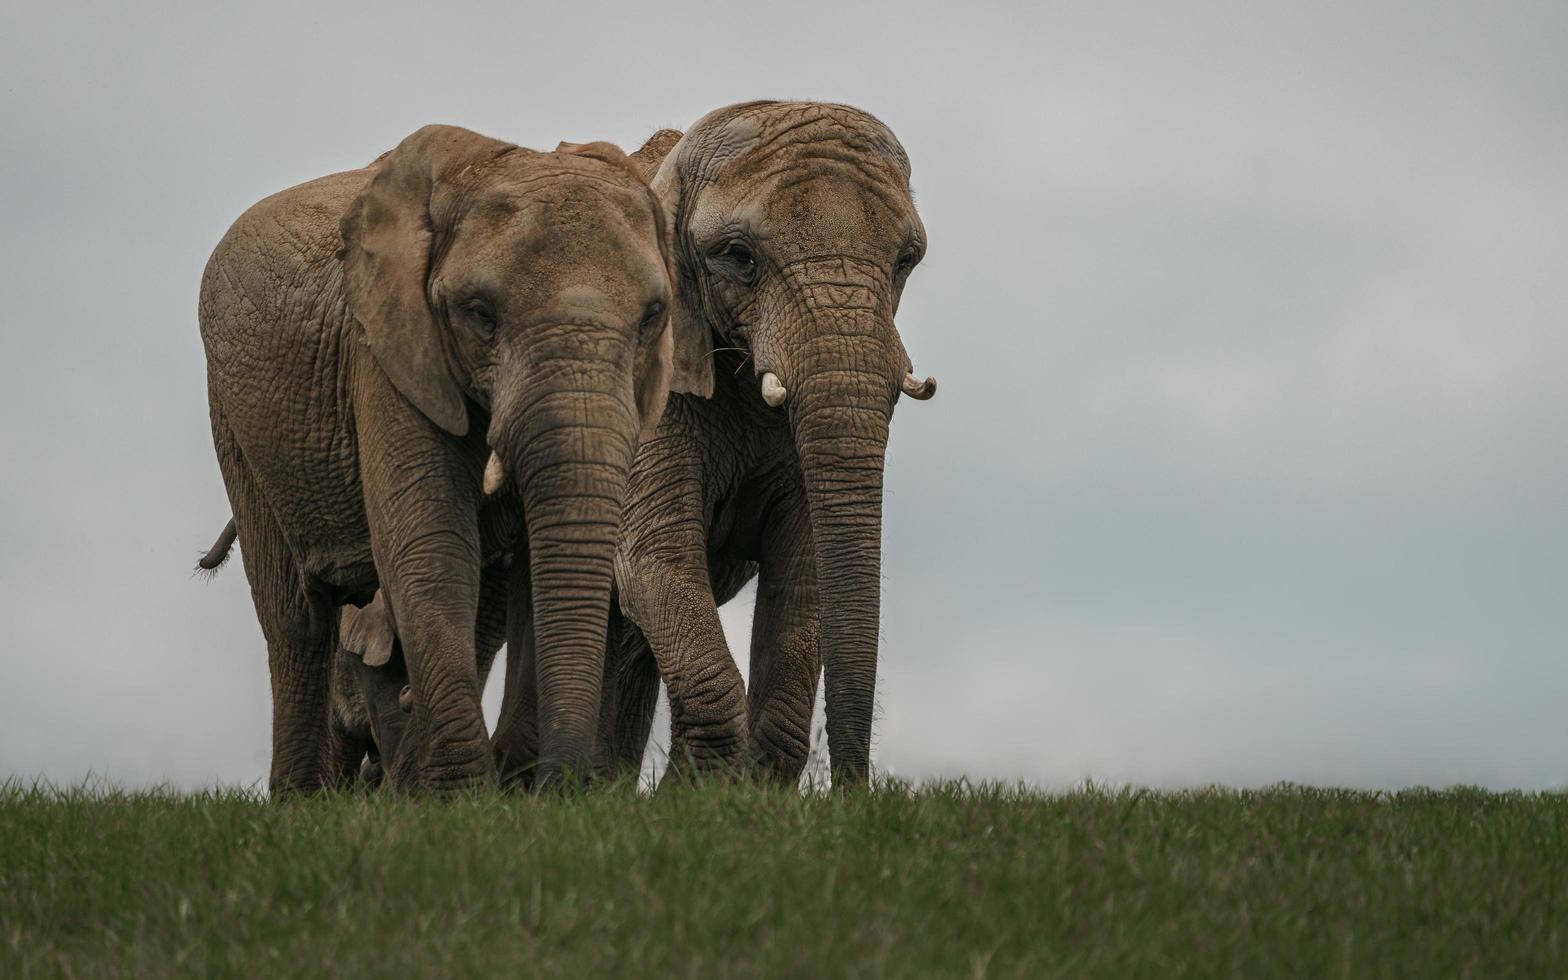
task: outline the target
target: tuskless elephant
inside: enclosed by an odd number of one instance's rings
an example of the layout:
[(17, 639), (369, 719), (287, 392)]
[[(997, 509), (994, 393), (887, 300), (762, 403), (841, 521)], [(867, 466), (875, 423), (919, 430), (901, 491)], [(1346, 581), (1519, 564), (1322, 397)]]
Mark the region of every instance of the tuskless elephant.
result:
[(206, 354), (212, 429), (255, 606), (268, 647), (273, 699), (271, 787), (276, 794), (312, 789), (333, 778), (342, 761), (328, 736), (329, 671), (338, 640), (338, 607), (364, 605), (381, 587), (411, 683), (406, 737), (390, 768), (399, 786), (436, 791), (494, 779), (495, 766), (482, 715), (475, 640), (480, 610), (511, 594), (537, 628), (542, 775), (587, 769), (595, 740), (616, 534), (628, 472), (640, 432), (658, 420), (669, 389), (706, 391), (705, 350), (676, 350), (694, 338), (671, 330), (669, 258), (662, 207), (624, 154), (606, 143), (535, 152), (453, 126), (422, 128), (365, 169), (323, 177), (267, 198), (246, 212), (219, 243), (203, 276), (199, 312)]
[[(892, 410), (900, 395), (929, 399), (936, 383), (916, 378), (893, 321), (903, 286), (926, 249), (925, 233), (910, 196), (908, 157), (892, 133), (872, 116), (846, 106), (759, 101), (716, 110), (682, 135), (664, 130), (633, 156), (658, 166), (651, 183), (673, 215), (678, 300), (671, 316), (681, 352), (714, 348), (711, 376), (694, 363), (679, 367), (706, 384), (696, 392), (671, 397), (654, 438), (642, 444), (632, 466), (615, 565), (618, 605), (610, 610), (599, 765), (636, 768), (646, 745), (661, 674), (670, 691), (673, 766), (688, 771), (755, 766), (780, 780), (798, 779), (809, 750), (809, 727), (819, 671), (826, 677), (829, 749), (836, 785), (863, 783), (867, 778), (880, 616), (880, 549), (883, 460)], [(539, 757), (543, 675), (534, 662), (542, 625), (515, 615), (507, 630), (506, 694), (494, 741), (503, 770), (526, 779)], [(760, 572), (748, 692), (726, 644), (716, 609)], [(502, 632), (494, 614), (479, 653), (492, 656)], [(380, 713), (388, 717), (396, 683), (380, 680)], [(345, 633), (345, 651), (364, 656), (367, 646)], [(392, 656), (391, 638), (369, 660)]]

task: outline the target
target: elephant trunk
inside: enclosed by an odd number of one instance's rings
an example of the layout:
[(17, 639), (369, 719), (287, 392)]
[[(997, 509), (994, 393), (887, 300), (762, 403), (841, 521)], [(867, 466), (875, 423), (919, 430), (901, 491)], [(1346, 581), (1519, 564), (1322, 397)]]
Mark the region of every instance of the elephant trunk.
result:
[(804, 356), (797, 363), (790, 393), (791, 417), (806, 490), (820, 590), (821, 644), (826, 693), (827, 735), (835, 785), (852, 786), (867, 782), (879, 639), (881, 532), (884, 461), (896, 375), (887, 370), (846, 366), (842, 350), (835, 359), (832, 344), (823, 343), (819, 357)]
[[(520, 397), (529, 402), (511, 433), (491, 442), (520, 492), (528, 537), (538, 691), (539, 763), (536, 785), (546, 785), (569, 773), (589, 775), (597, 730), (604, 647), (620, 512), (635, 442), (638, 419), (631, 403), (629, 382), (606, 370), (601, 384)], [(498, 403), (496, 417), (502, 417), (506, 407)]]

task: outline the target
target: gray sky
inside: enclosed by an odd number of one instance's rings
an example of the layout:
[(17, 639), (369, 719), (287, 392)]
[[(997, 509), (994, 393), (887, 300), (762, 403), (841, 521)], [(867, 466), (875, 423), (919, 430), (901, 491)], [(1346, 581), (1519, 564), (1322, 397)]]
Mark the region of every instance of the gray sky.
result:
[[(102, 9), (25, 0), (0, 9), (0, 577), (0, 776), (248, 784), (266, 773), (269, 711), (264, 648), (238, 562), (207, 584), (188, 572), (228, 515), (208, 428), (195, 299), (202, 263), (231, 220), (256, 199), (301, 180), (363, 164), (424, 123), (448, 121), (534, 147), (601, 138), (633, 148), (656, 127), (686, 125), (714, 106), (757, 97), (817, 98), (859, 105), (886, 120), (909, 150), (931, 251), (906, 292), (899, 323), (918, 370), (942, 381), (935, 401), (900, 407), (889, 455), (878, 763), (903, 777), (969, 774), (1067, 785), (1086, 777), (1167, 786), (1288, 780), (1376, 787), (1463, 782), (1535, 788), (1568, 785), (1568, 385), (1568, 7), (1561, 3), (1274, 5), (934, 5), (746, 4), (530, 5), (104, 4)], [(748, 612), (731, 607), (725, 619), (743, 640)]]

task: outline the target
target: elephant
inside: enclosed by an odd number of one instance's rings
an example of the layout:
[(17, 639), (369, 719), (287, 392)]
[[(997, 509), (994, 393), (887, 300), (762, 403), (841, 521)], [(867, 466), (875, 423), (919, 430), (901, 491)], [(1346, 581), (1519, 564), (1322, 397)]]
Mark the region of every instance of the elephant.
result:
[[(213, 438), (230, 505), (253, 601), (267, 644), (273, 701), (270, 787), (277, 796), (309, 791), (330, 782), (351, 750), (332, 744), (328, 705), (341, 608), (364, 606), (381, 589), (410, 682), (406, 730), (388, 771), (399, 787), (438, 792), (495, 780), (496, 769), (481, 711), (476, 632), (496, 595), (522, 604), (539, 629), (539, 771), (546, 779), (587, 768), (596, 736), (615, 539), (635, 445), (658, 421), (669, 391), (706, 391), (705, 351), (683, 350), (672, 320), (671, 246), (664, 208), (630, 160), (611, 144), (562, 145), (552, 152), (533, 151), (453, 126), (426, 126), (366, 167), (313, 180), (262, 200), (234, 222), (206, 265), (199, 300)], [(228, 548), (222, 539), (202, 564), (215, 563)]]
[[(613, 609), (600, 737), (611, 760), (626, 768), (640, 765), (662, 674), (670, 695), (672, 767), (698, 772), (750, 766), (783, 781), (797, 781), (809, 753), (809, 729), (819, 672), (825, 680), (829, 758), (836, 787), (867, 782), (880, 624), (881, 528), (884, 458), (892, 413), (900, 395), (923, 401), (936, 393), (934, 378), (917, 379), (894, 322), (905, 283), (926, 252), (926, 233), (911, 196), (909, 156), (888, 127), (866, 112), (837, 104), (764, 101), (732, 105), (707, 114), (671, 145), (650, 182), (672, 213), (678, 302), (672, 316), (685, 351), (716, 347), (703, 391), (672, 395), (654, 437), (641, 445), (633, 465), (615, 562), (617, 608)], [(507, 695), (495, 736), (501, 758), (533, 752), (527, 669), (512, 669), (535, 653), (525, 641), (508, 644)], [(759, 577), (752, 635), (749, 684), (743, 684), (716, 611), (755, 575)]]
[[(829, 751), (836, 786), (866, 782), (880, 615), (880, 514), (884, 450), (897, 398), (930, 399), (935, 379), (917, 380), (893, 322), (905, 282), (926, 251), (925, 232), (909, 192), (909, 159), (886, 125), (858, 109), (822, 103), (754, 102), (717, 109), (684, 133), (663, 129), (632, 157), (646, 168), (674, 226), (677, 290), (672, 319), (680, 353), (712, 349), (711, 373), (694, 363), (681, 366), (702, 388), (672, 394), (653, 438), (641, 444), (632, 466), (615, 560), (616, 599), (609, 611), (596, 768), (627, 771), (641, 765), (662, 675), (670, 695), (672, 772), (754, 769), (781, 782), (797, 781), (809, 753), (809, 727), (819, 673), (826, 677)], [(540, 760), (540, 680), (533, 622), (492, 612), (477, 646), (484, 670), (505, 638), (508, 652), (505, 695), (493, 742), (503, 774), (527, 784)], [(749, 685), (743, 683), (722, 632), (716, 609), (759, 574)], [(344, 677), (361, 677), (361, 698), (395, 718), (396, 663), (367, 670), (344, 666)], [(386, 661), (344, 633), (344, 660)]]

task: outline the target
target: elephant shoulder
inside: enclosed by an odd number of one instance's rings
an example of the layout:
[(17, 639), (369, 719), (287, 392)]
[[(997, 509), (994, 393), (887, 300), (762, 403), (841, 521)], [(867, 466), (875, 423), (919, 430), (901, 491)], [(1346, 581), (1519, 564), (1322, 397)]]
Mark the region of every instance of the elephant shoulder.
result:
[(202, 280), (200, 310), (205, 332), (209, 320), (218, 320), (234, 312), (257, 312), (268, 315), (282, 311), (284, 305), (330, 280), (337, 264), (336, 255), (341, 243), (338, 227), (340, 216), (372, 176), (369, 169), (336, 174), (309, 181), (268, 196), (247, 209), (230, 227), (211, 255)]
[(245, 211), (233, 225), (220, 246), (248, 246), (247, 250), (259, 248), (263, 251), (310, 255), (324, 248), (335, 254), (340, 243), (338, 226), (342, 215), (373, 175), (373, 170), (367, 168), (317, 178), (268, 196)]

